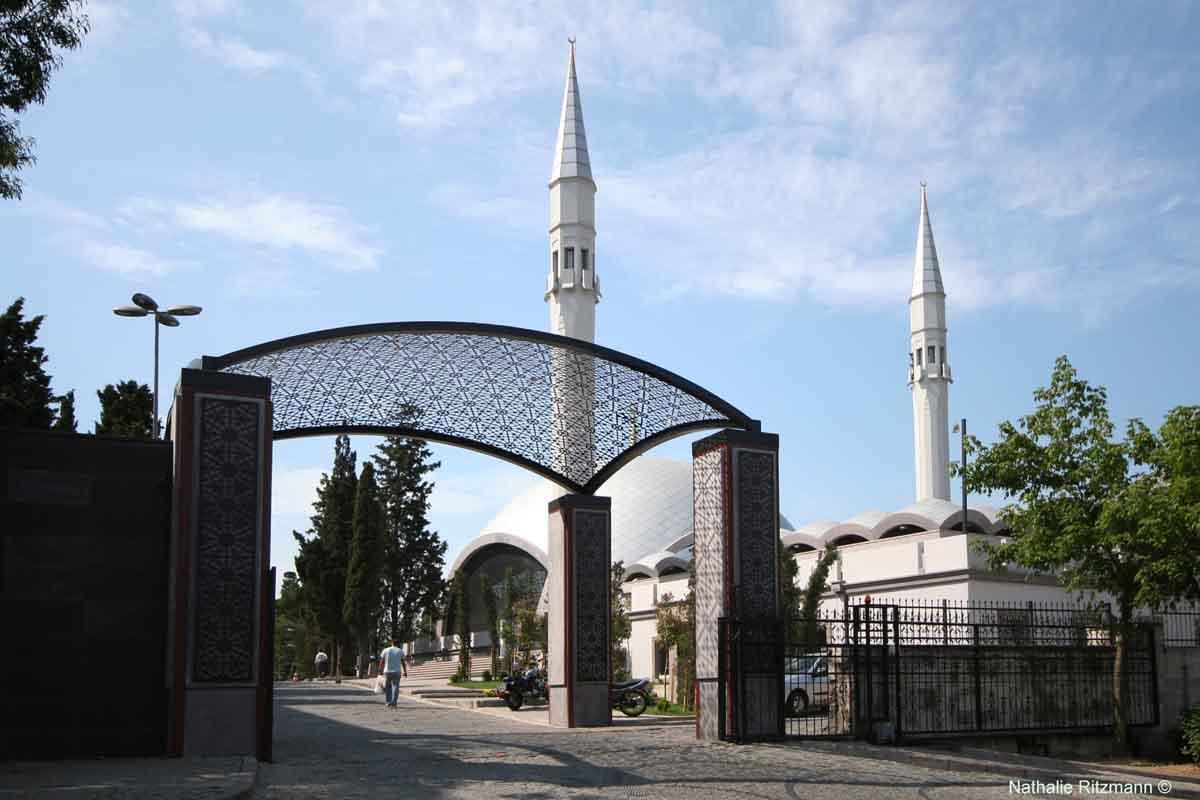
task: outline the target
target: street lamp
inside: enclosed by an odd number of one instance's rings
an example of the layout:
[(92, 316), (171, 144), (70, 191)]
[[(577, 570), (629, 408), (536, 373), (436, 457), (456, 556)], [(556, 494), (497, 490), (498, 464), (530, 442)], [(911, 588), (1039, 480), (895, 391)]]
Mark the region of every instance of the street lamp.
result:
[(161, 312), (155, 300), (143, 293), (135, 293), (131, 299), (134, 305), (115, 308), (113, 313), (123, 317), (139, 317), (154, 316), (154, 379), (153, 402), (153, 438), (160, 438), (160, 429), (158, 412), (159, 390), (159, 326), (178, 327), (180, 323), (177, 317), (199, 315), (203, 309), (199, 306), (191, 305), (181, 305), (171, 306)]
[(965, 535), (967, 531), (967, 492), (965, 472), (966, 466), (966, 451), (967, 421), (964, 417), (960, 423), (956, 423), (953, 428), (953, 432), (961, 434), (961, 448), (960, 475), (962, 487), (962, 531)]

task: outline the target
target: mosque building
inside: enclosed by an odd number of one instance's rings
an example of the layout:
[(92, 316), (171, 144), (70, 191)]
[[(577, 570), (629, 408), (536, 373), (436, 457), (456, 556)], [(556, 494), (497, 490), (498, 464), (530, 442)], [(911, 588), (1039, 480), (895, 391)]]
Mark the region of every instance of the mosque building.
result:
[[(1067, 597), (1054, 577), (992, 569), (970, 543), (976, 538), (1004, 533), (998, 509), (985, 505), (962, 506), (951, 501), (949, 470), (949, 397), (953, 376), (950, 364), (945, 292), (924, 189), (922, 184), (913, 279), (908, 303), (910, 320), (907, 380), (912, 395), (916, 487), (914, 503), (896, 511), (867, 510), (845, 521), (815, 521), (796, 526), (781, 512), (781, 544), (798, 562), (802, 582), (815, 565), (819, 551), (831, 542), (840, 554), (831, 576), (828, 603), (865, 596), (967, 601), (1010, 600), (1059, 601)], [(659, 676), (668, 671), (668, 654), (655, 643), (656, 605), (668, 595), (681, 600), (687, 593), (693, 541), (692, 464), (688, 461), (640, 456), (619, 470), (596, 493), (611, 498), (612, 560), (624, 562), (624, 593), (632, 624), (627, 667), (635, 676)], [(591, 165), (572, 43), (550, 181), (549, 252), (545, 294), (552, 332), (594, 343), (596, 314), (601, 298), (594, 201), (597, 189)], [(498, 582), (508, 569), (544, 583), (549, 569), (547, 505), (565, 490), (543, 479), (531, 479), (530, 486), (512, 499), (454, 558), (450, 572), (462, 569), (473, 592), (481, 572)], [(473, 646), (489, 644), (480, 602), (472, 601)], [(449, 636), (416, 643), (418, 651), (453, 646)]]

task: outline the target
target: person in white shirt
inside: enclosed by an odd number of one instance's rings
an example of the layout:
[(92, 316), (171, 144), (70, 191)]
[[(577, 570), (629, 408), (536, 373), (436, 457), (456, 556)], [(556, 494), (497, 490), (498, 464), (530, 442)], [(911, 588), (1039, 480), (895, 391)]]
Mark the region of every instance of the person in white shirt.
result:
[(315, 670), (317, 674), (317, 677), (325, 677), (328, 667), (329, 656), (322, 650), (318, 650), (315, 657)]
[(385, 698), (387, 706), (395, 707), (397, 703), (397, 698), (402, 671), (406, 673), (406, 667), (404, 663), (404, 651), (400, 645), (399, 640), (393, 638), (391, 646), (382, 651), (380, 658), (381, 669), (385, 677)]

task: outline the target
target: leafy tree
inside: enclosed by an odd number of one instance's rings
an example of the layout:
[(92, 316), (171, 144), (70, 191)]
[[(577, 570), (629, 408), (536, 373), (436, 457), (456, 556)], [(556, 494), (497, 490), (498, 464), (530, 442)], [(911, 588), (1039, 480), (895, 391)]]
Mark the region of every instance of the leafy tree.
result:
[(72, 390), (57, 398), (59, 405), (58, 418), (52, 426), (52, 430), (70, 432), (77, 432), (77, 425), (75, 413), (75, 402), (74, 391)]
[(483, 601), (485, 618), (491, 643), (490, 650), (490, 672), (494, 675), (498, 674), (500, 667), (500, 640), (501, 636), (498, 601), (496, 594), (499, 587), (494, 586), (485, 572), (481, 571), (479, 576), (480, 592)]
[(153, 398), (149, 387), (134, 380), (127, 380), (119, 383), (106, 385), (103, 390), (96, 392), (101, 404), (100, 420), (95, 426), (95, 434), (139, 438), (153, 438)]
[(34, 162), (33, 141), (19, 136), (19, 124), (6, 113), (20, 114), (31, 104), (44, 102), (50, 76), (62, 63), (58, 50), (69, 50), (79, 46), (88, 29), (88, 18), (82, 12), (82, 0), (8, 0), (0, 4), (0, 198), (20, 198), (22, 182), (15, 176), (18, 170)]
[(428, 525), (429, 500), (434, 484), (425, 478), (441, 464), (430, 460), (432, 453), (423, 440), (390, 435), (379, 446), (373, 458), (385, 512), (386, 529), (383, 552), (383, 573), (385, 614), (392, 638), (411, 639), (415, 634), (415, 624), (422, 614), (437, 608), (446, 588), (443, 574), (447, 544)]
[(625, 668), (626, 658), (626, 644), (631, 634), (631, 624), (623, 590), (624, 576), (623, 560), (612, 563), (610, 574), (611, 619), (610, 636), (610, 681), (628, 680), (628, 672)]
[(1130, 420), (1124, 442), (1113, 441), (1106, 391), (1080, 378), (1065, 355), (1056, 361), (1049, 386), (1034, 391), (1034, 411), (1016, 423), (1001, 422), (998, 441), (985, 447), (975, 437), (968, 438), (968, 454), (974, 454), (964, 472), (969, 490), (1000, 493), (1013, 502), (1002, 513), (1012, 533), (1005, 543), (981, 543), (993, 566), (1014, 563), (1033, 570), (1058, 573), (1068, 591), (1108, 593), (1115, 603), (1114, 740), (1119, 749), (1127, 746), (1126, 667), (1135, 611), (1140, 607), (1156, 608), (1199, 594), (1200, 551), (1195, 545), (1200, 528), (1200, 407), (1179, 407), (1169, 413), (1157, 436), (1139, 419)]
[(343, 615), (350, 545), (353, 537), (353, 518), (357, 492), (356, 455), (350, 448), (349, 437), (340, 434), (335, 441), (334, 463), (330, 473), (321, 477), (308, 536), (293, 531), (299, 547), (296, 564), (300, 579), (306, 588), (311, 607), (321, 632), (333, 640), (330, 656), (333, 674), (340, 678), (342, 669), (340, 656), (341, 644), (348, 640)]
[(459, 666), (454, 680), (469, 680), (471, 675), (470, 628), (469, 624), (470, 614), (469, 596), (466, 577), (462, 570), (456, 570), (451, 579), (450, 586), (450, 597), (452, 605), (451, 616), (453, 620), (459, 659)]
[(385, 531), (384, 511), (380, 499), (373, 466), (369, 461), (363, 467), (358, 480), (357, 494), (352, 523), (353, 533), (350, 549), (343, 607), (343, 619), (349, 631), (357, 636), (358, 653), (357, 670), (359, 677), (366, 677), (365, 657), (369, 651), (369, 641), (381, 608), (381, 560)]
[(24, 427), (49, 430), (54, 419), (53, 396), (50, 390), (50, 378), (42, 367), (48, 360), (43, 348), (33, 345), (45, 316), (39, 315), (27, 321), (22, 318), (24, 298), (18, 297), (0, 318), (0, 427)]
[(275, 674), (277, 678), (286, 680), (296, 673), (305, 678), (312, 675), (318, 635), (309, 610), (304, 588), (295, 572), (285, 572), (279, 596), (275, 604)]
[(675, 600), (672, 594), (668, 593), (662, 596), (657, 606), (656, 632), (659, 646), (675, 649), (676, 663), (676, 694), (675, 701), (686, 710), (692, 710), (696, 674), (695, 651), (695, 597), (694, 574), (689, 580), (688, 595), (682, 600)]
[[(822, 551), (802, 591), (797, 591), (794, 586), (795, 568), (792, 573), (792, 596), (797, 604), (794, 611), (784, 618), (789, 621), (791, 639), (804, 649), (810, 649), (821, 646), (819, 613), (821, 597), (827, 589), (828, 576), (838, 557), (836, 549), (830, 542)], [(795, 559), (789, 559), (795, 567)]]

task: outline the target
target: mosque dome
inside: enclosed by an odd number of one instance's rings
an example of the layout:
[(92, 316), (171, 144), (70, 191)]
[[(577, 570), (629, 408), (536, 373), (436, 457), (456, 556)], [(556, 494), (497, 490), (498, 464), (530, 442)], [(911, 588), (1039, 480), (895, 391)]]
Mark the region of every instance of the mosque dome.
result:
[[(597, 490), (596, 495), (612, 498), (612, 561), (625, 561), (627, 566), (640, 562), (649, 554), (665, 555), (679, 552), (685, 561), (690, 558), (691, 536), (693, 527), (692, 466), (688, 461), (641, 456), (625, 465)], [(534, 479), (528, 488), (518, 494), (482, 528), (478, 536), (465, 546), (456, 559), (451, 571), (463, 564), (477, 551), (492, 544), (506, 544), (522, 548), (548, 569), (548, 503), (566, 491), (548, 481)], [(781, 514), (780, 527), (791, 528), (790, 522)]]

